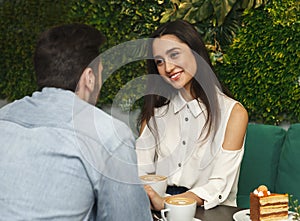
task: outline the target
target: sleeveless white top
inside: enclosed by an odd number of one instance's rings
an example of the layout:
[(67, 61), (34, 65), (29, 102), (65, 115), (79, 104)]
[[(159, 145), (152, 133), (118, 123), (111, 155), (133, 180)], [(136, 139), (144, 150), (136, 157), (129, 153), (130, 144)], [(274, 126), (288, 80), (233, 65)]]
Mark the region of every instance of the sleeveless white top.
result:
[[(231, 151), (222, 149), (227, 123), (234, 105), (238, 102), (219, 92), (218, 97), (220, 112), (220, 122), (213, 140), (213, 133), (209, 134), (208, 138), (204, 140), (203, 137), (207, 134), (204, 130), (204, 135), (200, 137), (206, 118), (206, 109), (204, 104), (195, 99), (187, 103), (179, 92), (170, 102), (170, 104), (156, 109), (154, 115), (159, 136), (155, 139), (148, 126), (145, 127), (136, 143), (136, 150), (138, 159), (139, 175), (153, 173), (168, 176), (168, 185), (184, 186), (204, 200), (204, 208), (207, 209), (214, 207), (220, 204), (232, 206), (236, 206), (236, 197), (240, 166), (243, 157), (244, 149), (244, 142), (241, 149), (236, 151)], [(150, 123), (151, 128), (155, 128), (151, 118)]]

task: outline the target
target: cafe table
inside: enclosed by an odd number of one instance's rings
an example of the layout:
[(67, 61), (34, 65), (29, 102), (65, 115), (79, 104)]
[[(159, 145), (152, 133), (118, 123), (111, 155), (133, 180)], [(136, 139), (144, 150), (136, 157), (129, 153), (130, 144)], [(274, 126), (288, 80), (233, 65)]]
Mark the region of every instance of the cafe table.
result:
[(196, 213), (195, 217), (203, 221), (233, 221), (233, 215), (237, 212), (241, 210), (243, 210), (243, 208), (220, 205), (216, 207), (205, 211), (203, 207), (197, 207)]
[[(243, 210), (243, 208), (220, 205), (216, 207), (208, 210), (204, 210), (204, 208), (199, 206), (200, 207), (197, 207), (195, 218), (197, 218), (201, 220), (202, 221), (233, 221), (233, 215), (237, 212), (241, 210)], [(156, 217), (160, 217), (160, 216), (159, 212), (154, 212), (152, 213), (156, 215)], [(153, 218), (155, 219), (153, 220), (159, 220), (157, 219)]]

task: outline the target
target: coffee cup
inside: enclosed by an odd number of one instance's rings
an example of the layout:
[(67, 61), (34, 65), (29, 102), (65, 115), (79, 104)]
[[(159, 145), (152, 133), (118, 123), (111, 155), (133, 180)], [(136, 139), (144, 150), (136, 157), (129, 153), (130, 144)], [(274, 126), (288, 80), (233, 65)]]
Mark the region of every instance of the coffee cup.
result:
[(165, 194), (167, 187), (167, 177), (165, 176), (153, 174), (150, 174), (146, 175), (140, 176), (140, 178), (144, 185), (145, 184), (146, 184), (152, 187), (159, 195), (163, 197)]
[(161, 210), (161, 216), (164, 221), (193, 221), (196, 211), (196, 200), (189, 198), (182, 197), (178, 197), (174, 196), (175, 197), (170, 197), (166, 199), (164, 205), (165, 205), (165, 209)]

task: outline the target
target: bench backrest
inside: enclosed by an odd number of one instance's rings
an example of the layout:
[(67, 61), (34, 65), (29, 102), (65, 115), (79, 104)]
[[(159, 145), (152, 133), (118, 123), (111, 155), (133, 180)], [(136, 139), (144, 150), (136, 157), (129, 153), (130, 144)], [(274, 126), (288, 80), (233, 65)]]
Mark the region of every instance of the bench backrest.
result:
[(300, 123), (294, 124), (289, 127), (281, 153), (280, 157), (278, 170), (278, 174), (275, 186), (275, 191), (278, 193), (288, 193), (293, 196), (293, 200), (299, 199), (298, 200), (300, 203)]
[(243, 160), (241, 166), (238, 188), (237, 203), (239, 207), (245, 208), (249, 208), (249, 194), (257, 187), (262, 184), (266, 185), (272, 193), (276, 190), (275, 185), (276, 181), (280, 155), (285, 138), (286, 132), (283, 128), (276, 126), (260, 124), (249, 124), (247, 130), (246, 138), (245, 143), (245, 150)]

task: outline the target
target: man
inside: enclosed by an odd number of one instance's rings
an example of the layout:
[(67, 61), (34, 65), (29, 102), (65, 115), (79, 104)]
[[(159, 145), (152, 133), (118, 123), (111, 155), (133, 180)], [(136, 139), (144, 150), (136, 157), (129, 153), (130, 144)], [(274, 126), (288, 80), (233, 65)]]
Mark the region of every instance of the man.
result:
[(40, 90), (24, 98), (7, 105), (0, 110), (0, 214), (1, 220), (102, 220), (106, 221), (123, 220), (130, 221), (143, 220), (151, 220), (149, 200), (142, 186), (139, 182), (134, 149), (134, 139), (128, 128), (122, 123), (94, 107), (100, 91), (102, 66), (99, 57), (99, 47), (105, 41), (103, 36), (97, 29), (81, 24), (69, 24), (55, 27), (43, 33), (38, 41), (34, 57), (34, 62), (37, 82)]

